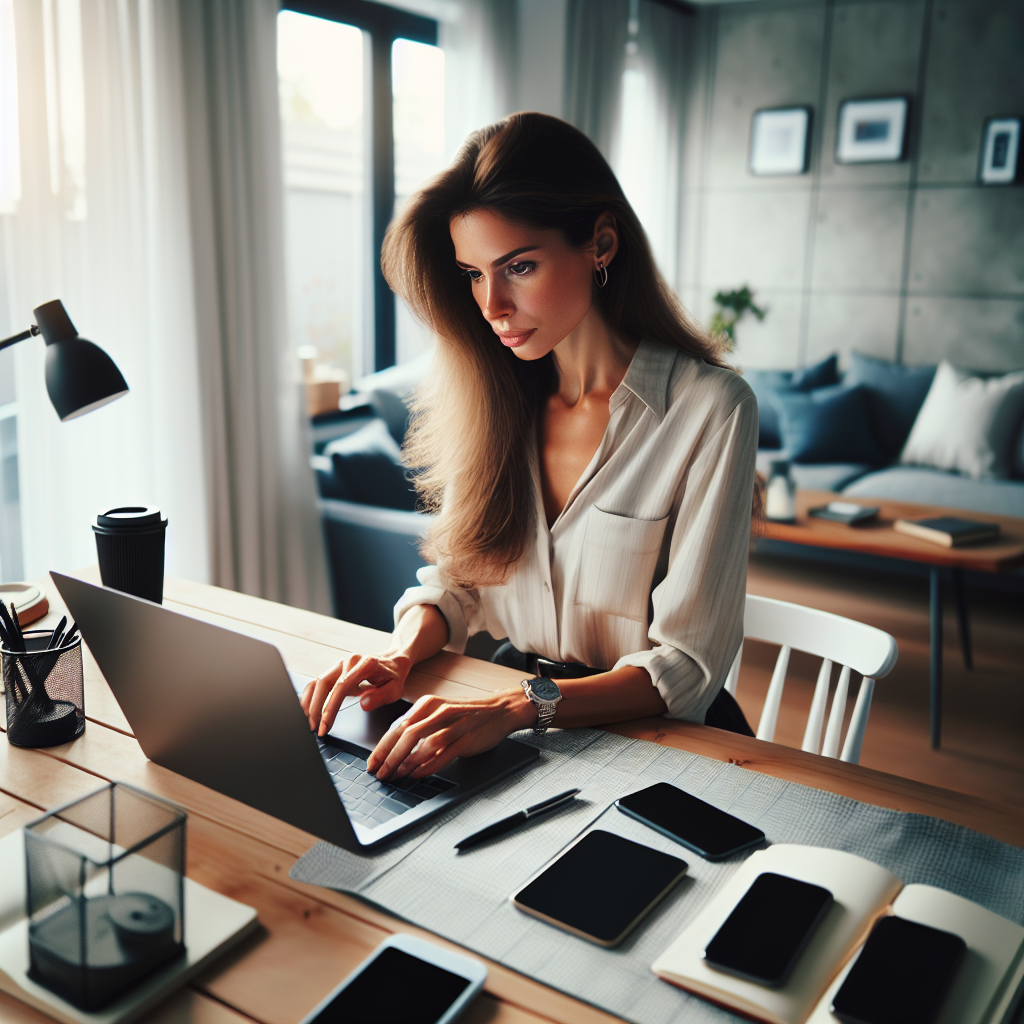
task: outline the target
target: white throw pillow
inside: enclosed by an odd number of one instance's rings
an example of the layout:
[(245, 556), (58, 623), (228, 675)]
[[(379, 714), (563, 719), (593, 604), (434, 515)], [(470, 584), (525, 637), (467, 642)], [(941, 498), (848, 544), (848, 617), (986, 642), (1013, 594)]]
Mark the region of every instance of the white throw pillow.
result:
[(989, 379), (970, 376), (942, 360), (900, 457), (900, 462), (962, 473), (973, 478), (1004, 478), (1010, 475), (1011, 444), (1024, 412), (1024, 370)]

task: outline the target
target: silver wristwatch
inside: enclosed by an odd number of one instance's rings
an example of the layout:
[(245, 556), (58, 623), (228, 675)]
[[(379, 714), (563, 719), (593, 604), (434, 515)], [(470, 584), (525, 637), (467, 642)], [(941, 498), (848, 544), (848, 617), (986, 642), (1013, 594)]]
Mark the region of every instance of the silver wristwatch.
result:
[(553, 680), (543, 677), (522, 680), (521, 685), (526, 695), (536, 707), (538, 712), (537, 722), (533, 730), (534, 734), (539, 735), (546, 733), (555, 715), (556, 706), (563, 698), (559, 688)]

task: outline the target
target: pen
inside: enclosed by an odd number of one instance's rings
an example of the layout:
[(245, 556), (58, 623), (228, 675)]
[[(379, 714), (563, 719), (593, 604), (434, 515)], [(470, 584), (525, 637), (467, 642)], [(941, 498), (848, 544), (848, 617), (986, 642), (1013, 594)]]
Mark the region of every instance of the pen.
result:
[(570, 802), (581, 791), (576, 787), (536, 804), (488, 826), (468, 836), (455, 845), (455, 849), (460, 851), (511, 830), (519, 825), (540, 815), (554, 810)]

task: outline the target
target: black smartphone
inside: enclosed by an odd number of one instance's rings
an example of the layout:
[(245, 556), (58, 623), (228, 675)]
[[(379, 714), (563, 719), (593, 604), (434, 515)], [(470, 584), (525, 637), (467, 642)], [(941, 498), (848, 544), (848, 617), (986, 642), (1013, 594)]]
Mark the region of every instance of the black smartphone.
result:
[(517, 908), (588, 940), (607, 947), (617, 945), (687, 872), (688, 864), (681, 859), (602, 830), (593, 830), (574, 842), (511, 897)]
[(399, 934), (386, 939), (363, 963), (304, 1018), (301, 1024), (452, 1024), (482, 987), (486, 978), (486, 968), (479, 962), (412, 936)]
[(920, 1024), (935, 1024), (951, 984), (966, 951), (965, 942), (960, 936), (894, 916), (886, 916), (876, 923), (861, 952), (833, 1000), (831, 1011), (844, 1024), (905, 1024), (908, 1020)]
[(814, 933), (832, 905), (832, 893), (825, 888), (775, 873), (766, 872), (758, 876), (705, 949), (705, 961), (710, 967), (773, 988), (784, 985)]
[(765, 838), (763, 831), (668, 783), (658, 783), (647, 788), (617, 800), (616, 807), (624, 813), (640, 821), (709, 861), (718, 861), (763, 842)]

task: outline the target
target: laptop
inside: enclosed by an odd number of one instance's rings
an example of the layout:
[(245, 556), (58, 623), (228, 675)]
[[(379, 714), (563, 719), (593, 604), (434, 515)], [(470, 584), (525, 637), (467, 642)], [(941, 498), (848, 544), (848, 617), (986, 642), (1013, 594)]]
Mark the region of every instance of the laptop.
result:
[(540, 755), (536, 748), (507, 738), (486, 753), (459, 759), (426, 779), (383, 782), (365, 772), (368, 755), (395, 719), (411, 707), (405, 700), (365, 713), (355, 698), (346, 701), (329, 734), (319, 739), (312, 731), (296, 697), (311, 677), (290, 676), (276, 646), (184, 615), (155, 603), (52, 572), (54, 582), (147, 757), (155, 763), (355, 853), (390, 840), (532, 762)]

